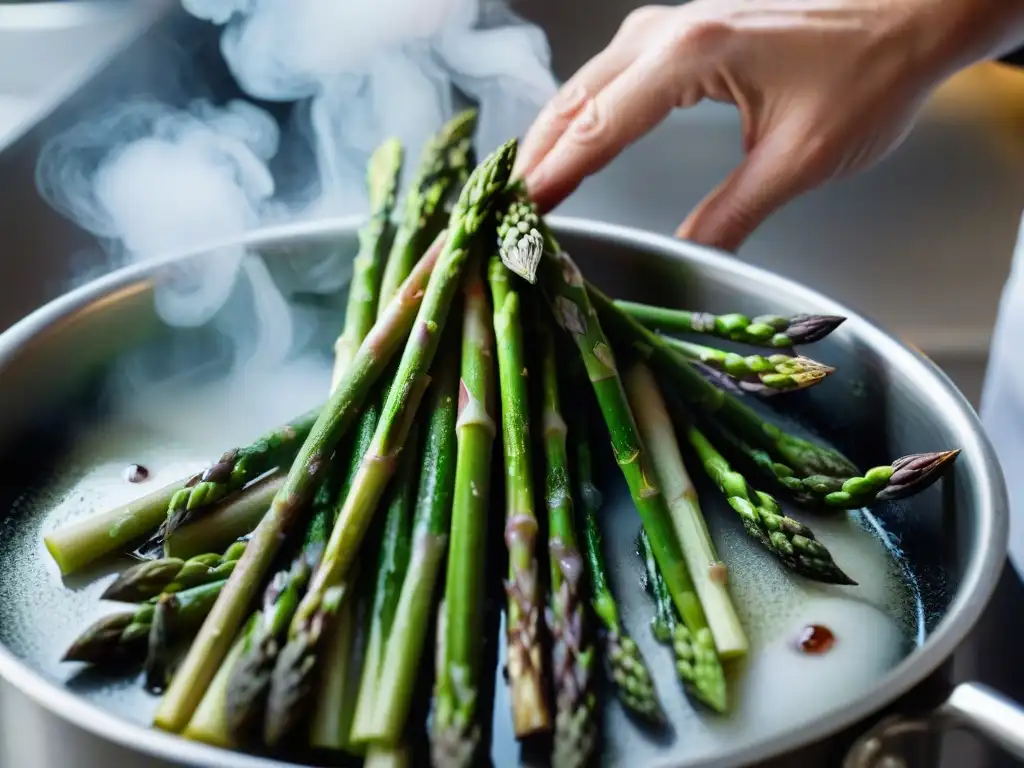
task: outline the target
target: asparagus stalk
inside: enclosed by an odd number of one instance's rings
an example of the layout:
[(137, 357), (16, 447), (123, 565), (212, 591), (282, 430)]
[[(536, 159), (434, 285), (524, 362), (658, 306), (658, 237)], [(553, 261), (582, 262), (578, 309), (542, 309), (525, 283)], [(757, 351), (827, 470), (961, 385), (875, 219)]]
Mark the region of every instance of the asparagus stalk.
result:
[(246, 627), (235, 642), (206, 692), (194, 715), (183, 732), (184, 736), (191, 740), (227, 749), (234, 749), (239, 746), (231, 739), (227, 718), (227, 709), (226, 702), (228, 679), (244, 649), (249, 627)]
[(518, 738), (550, 729), (551, 721), (544, 689), (544, 668), (539, 625), (542, 597), (535, 549), (538, 526), (534, 505), (533, 461), (530, 440), (530, 414), (520, 295), (509, 283), (509, 272), (495, 254), (490, 261), (488, 273), (493, 302), (493, 323), (496, 340), (504, 456), (506, 498), (505, 539), (509, 553), (509, 575), (505, 587), (507, 593), (508, 673), (514, 729)]
[(758, 346), (778, 348), (789, 348), (822, 340), (847, 319), (837, 316), (803, 314), (787, 317), (776, 315), (763, 315), (752, 318), (738, 313), (719, 315), (709, 313), (670, 309), (621, 300), (615, 302), (616, 306), (649, 328), (672, 332), (687, 332), (714, 336), (732, 341)]
[(916, 494), (933, 484), (956, 459), (959, 450), (905, 456), (886, 466), (876, 467), (861, 475), (857, 467), (838, 451), (786, 433), (765, 420), (738, 399), (710, 384), (688, 366), (683, 364), (661, 337), (647, 329), (619, 308), (598, 289), (588, 284), (587, 290), (601, 318), (614, 334), (672, 384), (674, 389), (697, 414), (713, 420), (740, 445), (758, 465), (803, 500), (839, 508), (859, 508), (875, 502), (903, 498)]
[(742, 474), (733, 470), (727, 461), (695, 426), (687, 428), (687, 438), (697, 454), (708, 476), (723, 493), (731, 507), (741, 516), (746, 532), (768, 550), (786, 567), (807, 578), (821, 582), (844, 585), (857, 584), (837, 566), (827, 548), (817, 540), (810, 528), (796, 520), (784, 515), (778, 503), (768, 494), (754, 490)]
[(74, 574), (108, 554), (126, 549), (131, 543), (154, 531), (166, 517), (166, 511), (172, 497), (186, 486), (188, 479), (182, 479), (154, 491), (140, 498), (103, 513), (91, 515), (47, 534), (44, 538), (46, 548), (58, 566), (63, 577)]
[(188, 588), (226, 579), (245, 550), (248, 540), (242, 539), (235, 542), (222, 554), (211, 553), (184, 560), (177, 558), (165, 558), (140, 563), (124, 572), (105, 590), (101, 599), (125, 602), (140, 602), (169, 593), (179, 592)]
[(450, 545), (444, 599), (439, 616), (434, 711), (430, 735), (432, 763), (436, 768), (458, 768), (472, 765), (479, 747), (478, 696), (480, 681), (481, 645), (485, 591), (480, 578), (485, 569), (487, 524), (493, 444), (497, 433), (494, 417), (493, 331), (482, 278), (477, 269), (469, 269), (464, 282), (465, 303), (462, 336), (462, 355), (456, 428), (457, 444)]
[(471, 109), (460, 113), (450, 120), (427, 143), (422, 150), (415, 178), (404, 202), (404, 217), (400, 224), (385, 267), (380, 291), (382, 303), (386, 303), (401, 284), (419, 256), (443, 228), (447, 217), (443, 204), (467, 179), (473, 164), (471, 142), (477, 121), (477, 110)]
[(732, 378), (741, 390), (761, 395), (767, 395), (804, 389), (822, 382), (835, 369), (803, 356), (791, 356), (779, 353), (766, 357), (759, 355), (741, 355), (669, 337), (663, 337), (667, 344), (688, 359), (703, 364)]
[(612, 447), (671, 593), (685, 624), (684, 628), (696, 654), (689, 681), (690, 693), (714, 709), (722, 712), (727, 704), (724, 677), (708, 624), (672, 526), (672, 520), (637, 427), (615, 364), (614, 355), (589, 298), (582, 275), (570, 257), (562, 251), (529, 202), (521, 201), (512, 202), (499, 227), (499, 236), (506, 241), (514, 231), (527, 230), (522, 239), (536, 240), (539, 233), (544, 239), (544, 250), (549, 252), (540, 262), (538, 275), (544, 295), (557, 321), (571, 336), (579, 351), (611, 436)]
[[(404, 156), (402, 146), (397, 139), (388, 139), (376, 148), (370, 159), (367, 171), (367, 183), (370, 207), (369, 218), (359, 232), (359, 251), (353, 263), (353, 272), (343, 331), (335, 342), (335, 357), (331, 388), (335, 388), (341, 380), (360, 345), (374, 323), (381, 280), (381, 270), (386, 254), (386, 231), (395, 202)], [(394, 286), (393, 294), (400, 284), (400, 279)]]
[(275, 468), (288, 466), (309, 434), (319, 416), (319, 410), (312, 410), (294, 420), (267, 433), (250, 444), (224, 453), (211, 467), (190, 479), (186, 486), (173, 495), (167, 509), (167, 518), (156, 537), (164, 541), (180, 527), (210, 511), (214, 503)]
[[(83, 662), (95, 665), (114, 665), (129, 662), (141, 661), (147, 651), (150, 631), (160, 598), (154, 598), (138, 606), (133, 610), (117, 613), (100, 619), (87, 629), (74, 641), (65, 654), (63, 660)], [(207, 615), (224, 587), (226, 580), (200, 585), (168, 596), (163, 609), (174, 612), (175, 626), (180, 628), (197, 627)]]
[(429, 418), (424, 446), (423, 464), (419, 479), (410, 559), (382, 660), (372, 724), (363, 733), (367, 739), (390, 745), (401, 741), (410, 708), (419, 666), (423, 656), (426, 634), (435, 597), (435, 585), (441, 572), (448, 540), (455, 473), (456, 447), (456, 408), (459, 372), (459, 347), (457, 334), (449, 331), (443, 344), (443, 350), (435, 366), (429, 404)]
[[(591, 606), (602, 628), (600, 635), (609, 677), (615, 687), (617, 696), (628, 710), (654, 726), (664, 725), (665, 718), (650, 672), (637, 644), (620, 623), (617, 602), (610, 589), (597, 521), (597, 515), (602, 503), (602, 495), (593, 480), (593, 465), (590, 443), (590, 431), (583, 409), (578, 406), (569, 410), (571, 425), (569, 433), (574, 448), (578, 499), (583, 512), (583, 537), (591, 594)], [(583, 379), (581, 372), (573, 379)], [(574, 366), (574, 374), (580, 366)]]
[[(674, 655), (677, 675), (688, 692), (700, 701), (719, 712), (724, 711), (726, 703), (726, 681), (709, 633), (703, 636), (693, 633), (686, 624), (685, 616), (680, 623), (676, 605), (672, 599), (671, 590), (658, 563), (648, 533), (642, 529), (639, 537), (648, 576), (648, 582), (655, 600), (656, 614), (652, 621), (652, 632), (659, 641), (671, 647)], [(712, 698), (700, 694), (695, 687), (695, 679), (710, 675), (714, 680), (713, 685), (706, 681), (703, 686), (705, 691), (712, 687), (715, 692)]]
[(391, 635), (401, 588), (409, 564), (411, 548), (412, 508), (415, 493), (416, 465), (420, 458), (416, 449), (418, 442), (418, 430), (414, 424), (407, 440), (408, 444), (399, 457), (399, 465), (386, 514), (378, 559), (377, 578), (373, 601), (370, 631), (352, 727), (352, 740), (360, 742), (369, 740), (368, 731), (372, 728), (385, 645)]
[(392, 302), (388, 311), (363, 342), (348, 373), (332, 394), (291, 467), (285, 482), (255, 532), (245, 553), (233, 572), (221, 596), (197, 637), (157, 710), (155, 721), (161, 729), (179, 732), (187, 725), (206, 688), (222, 662), (253, 598), (288, 534), (305, 517), (302, 513), (330, 464), (327, 460), (334, 451), (374, 382), (381, 374), (412, 326), (416, 312), (424, 296), (424, 287), (436, 264), (440, 248), (428, 250)]
[[(480, 229), (489, 221), (491, 208), (508, 181), (516, 145), (514, 140), (502, 146), (475, 169), (463, 190), (451, 216), (446, 244), (427, 286), (413, 332), (405, 348), (372, 442), (342, 508), (321, 562), (290, 626), (288, 645), (283, 650), (275, 669), (271, 695), (281, 701), (294, 701), (307, 676), (299, 671), (316, 668), (317, 642), (323, 626), (330, 625), (338, 600), (332, 599), (330, 594), (342, 588), (381, 495), (395, 469), (398, 455), (404, 445), (419, 403), (429, 382), (428, 374), (464, 263)], [(268, 718), (268, 731), (273, 729)]]
[(280, 469), (252, 483), (242, 490), (228, 497), (207, 514), (185, 526), (179, 528), (163, 542), (163, 554), (167, 557), (185, 560), (217, 550), (222, 550), (241, 538), (247, 538), (260, 521), (283, 484), (287, 470)]
[(650, 450), (652, 463), (662, 486), (687, 565), (694, 579), (697, 594), (707, 617), (719, 656), (728, 659), (744, 656), (748, 650), (748, 640), (728, 590), (726, 565), (719, 557), (703, 516), (696, 491), (684, 464), (666, 404), (651, 371), (641, 363), (630, 368), (625, 377), (627, 393), (643, 440)]
[(581, 767), (589, 764), (596, 742), (596, 699), (592, 684), (594, 661), (594, 650), (586, 635), (582, 589), (584, 567), (576, 536), (572, 491), (568, 467), (567, 426), (562, 414), (559, 391), (558, 366), (554, 336), (541, 326), (543, 409), (542, 421), (546, 470), (545, 495), (548, 514), (548, 540), (551, 593), (548, 621), (552, 637), (552, 671), (556, 706), (552, 762), (561, 768)]

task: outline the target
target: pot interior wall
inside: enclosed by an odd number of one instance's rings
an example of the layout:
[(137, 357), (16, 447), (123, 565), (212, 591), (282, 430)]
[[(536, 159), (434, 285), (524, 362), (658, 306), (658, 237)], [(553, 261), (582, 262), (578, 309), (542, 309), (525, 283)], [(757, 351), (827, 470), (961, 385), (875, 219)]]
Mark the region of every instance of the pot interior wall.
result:
[[(106, 299), (65, 312), (56, 323), (7, 356), (0, 350), (0, 529), (0, 642), (41, 674), (136, 722), (145, 722), (154, 702), (135, 683), (70, 669), (57, 661), (69, 640), (90, 621), (112, 610), (96, 600), (108, 579), (95, 572), (62, 585), (41, 544), (40, 533), (103, 499), (68, 496), (89, 467), (76, 443), (82, 430), (96, 435), (98, 423), (114, 432), (124, 426), (125, 381), (138, 383), (139, 371), (169, 380), (200, 358), (208, 362), (190, 378), (172, 380), (168, 392), (186, 406), (191, 387), (223, 375), (235, 360), (222, 326), (173, 331), (160, 323), (153, 310), (153, 285), (169, 275), (161, 271), (122, 280)], [(957, 446), (957, 430), (935, 409), (949, 401), (937, 381), (922, 377), (922, 369), (902, 370), (866, 341), (862, 321), (852, 320), (815, 348), (812, 356), (839, 369), (824, 385), (779, 399), (778, 403), (812, 433), (826, 437), (865, 468), (904, 454)], [(568, 226), (561, 239), (593, 281), (619, 297), (707, 310), (758, 313), (834, 312), (834, 308), (781, 281), (752, 279), (738, 263), (735, 269), (697, 257), (681, 261), (661, 245), (584, 234), (577, 226)], [(977, 481), (983, 457), (964, 454), (948, 478), (912, 500), (883, 505), (873, 510), (914, 589), (899, 611), (906, 622), (908, 648), (937, 626), (955, 595), (963, 569), (975, 553)], [(662, 695), (678, 728), (671, 743), (652, 742), (630, 726), (617, 710), (609, 707), (605, 733), (614, 746), (607, 763), (649, 764), (668, 757), (680, 765), (719, 764), (750, 746), (743, 735), (698, 719), (669, 680)], [(324, 357), (339, 328), (344, 293), (329, 298), (304, 292), (298, 277), (313, 260), (338, 247), (338, 231), (323, 231), (300, 240), (285, 238), (259, 249), (302, 320), (296, 352)], [(639, 569), (633, 554), (636, 519), (627, 496), (616, 482), (608, 489), (604, 515), (613, 576), (627, 605), (626, 619), (649, 659), (660, 654), (646, 630), (646, 599), (636, 585)], [(286, 394), (246, 419), (231, 418), (216, 452), (186, 459), (210, 459), (233, 441), (252, 437), (301, 408), (317, 404), (327, 379)], [(735, 518), (701, 482), (705, 510), (726, 553), (739, 531)], [(520, 764), (504, 718), (504, 685), (498, 680), (494, 724), (495, 764)], [(164, 447), (137, 441), (136, 461), (173, 474), (151, 480), (152, 488), (175, 478)], [(239, 286), (228, 305), (244, 315), (248, 293)], [(606, 456), (601, 477), (615, 477), (614, 463)], [(350, 228), (341, 237), (349, 251), (356, 246)], [(123, 488), (116, 492), (127, 499), (139, 492)], [(123, 461), (127, 455), (102, 456), (103, 461)], [(45, 499), (30, 490), (46, 486)], [(187, 408), (181, 409), (181, 422), (188, 425)]]

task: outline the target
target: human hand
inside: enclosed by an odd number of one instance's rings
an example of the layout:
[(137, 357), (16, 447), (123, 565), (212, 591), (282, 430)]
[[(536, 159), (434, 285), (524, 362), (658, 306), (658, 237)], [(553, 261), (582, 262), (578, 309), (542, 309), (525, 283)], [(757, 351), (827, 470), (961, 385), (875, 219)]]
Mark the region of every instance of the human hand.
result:
[[(900, 142), (929, 91), (956, 69), (988, 55), (1010, 29), (1019, 34), (1024, 4), (1016, 0), (694, 0), (681, 6), (648, 6), (630, 14), (611, 43), (571, 78), (539, 116), (521, 144), (516, 170), (542, 211), (558, 205), (587, 176), (601, 169), (627, 146), (658, 124), (673, 108), (691, 106), (705, 99), (734, 103), (740, 112), (745, 159), (730, 176), (695, 208), (677, 230), (678, 236), (734, 251), (774, 211), (793, 198), (831, 178), (868, 166)], [(679, 151), (701, 152), (699, 147), (680, 146)]]

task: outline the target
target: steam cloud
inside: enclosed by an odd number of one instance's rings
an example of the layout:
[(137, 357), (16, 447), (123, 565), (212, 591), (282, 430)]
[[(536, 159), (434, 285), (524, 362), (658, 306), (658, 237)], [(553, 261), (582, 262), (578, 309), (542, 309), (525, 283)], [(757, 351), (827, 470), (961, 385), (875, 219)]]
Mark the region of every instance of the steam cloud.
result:
[[(333, 218), (365, 211), (364, 168), (370, 153), (387, 136), (399, 137), (407, 149), (406, 175), (410, 173), (425, 139), (455, 112), (455, 88), (476, 102), (480, 110), (478, 149), (482, 154), (522, 131), (555, 89), (547, 41), (541, 30), (519, 18), (499, 0), (375, 0), (369, 3), (328, 0), (181, 0), (188, 13), (222, 26), (221, 50), (243, 91), (258, 99), (301, 102), (305, 107), (303, 124), (288, 126), (310, 141), (316, 161), (316, 190), (296, 210), (296, 200), (278, 200), (269, 164), (281, 144), (281, 129), (269, 114), (249, 102), (237, 101), (220, 106), (198, 100), (182, 111), (150, 100), (124, 104), (55, 138), (43, 149), (37, 169), (38, 190), (55, 208), (101, 239), (117, 267), (234, 239), (255, 228), (288, 217)], [(157, 310), (166, 323), (185, 328), (212, 322), (235, 342), (236, 370), (272, 370), (289, 355), (300, 325), (262, 260), (236, 245), (216, 250), (158, 289)], [(347, 254), (311, 271), (302, 290), (328, 292), (347, 282), (352, 254)], [(249, 300), (242, 323), (233, 307), (239, 275), (247, 282)]]

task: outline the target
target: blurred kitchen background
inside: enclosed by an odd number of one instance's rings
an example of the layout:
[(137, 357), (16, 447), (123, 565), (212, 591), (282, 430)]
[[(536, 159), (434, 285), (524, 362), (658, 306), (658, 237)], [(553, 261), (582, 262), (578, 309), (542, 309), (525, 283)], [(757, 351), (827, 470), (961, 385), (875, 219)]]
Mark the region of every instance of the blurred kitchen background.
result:
[[(739, 253), (740, 257), (809, 284), (870, 317), (939, 363), (977, 405), (992, 328), (1024, 205), (1024, 71), (987, 63), (962, 74), (941, 89), (904, 145), (876, 169), (806, 196), (773, 217)], [(48, 2), (0, 2), (0, 330), (110, 264), (96, 238), (56, 212), (36, 191), (36, 160), (47, 139), (74, 124), (82, 111), (111, 98), (145, 94), (164, 100), (181, 97), (182, 65), (201, 73), (205, 92), (193, 94), (221, 101), (241, 95), (220, 54), (218, 29), (183, 13), (179, 0), (112, 0)], [(706, 104), (677, 114), (574, 194), (562, 212), (670, 233), (690, 209), (736, 165), (740, 158), (739, 124), (733, 111), (725, 106)], [(606, 43), (636, 0), (514, 0), (513, 8), (546, 31), (557, 76), (564, 79)], [(0, 689), (0, 766), (29, 765), (19, 758), (18, 740), (28, 738), (38, 724), (38, 711)], [(75, 765), (76, 743), (53, 744), (52, 764)], [(261, 105), (284, 122), (291, 106), (279, 103)]]

